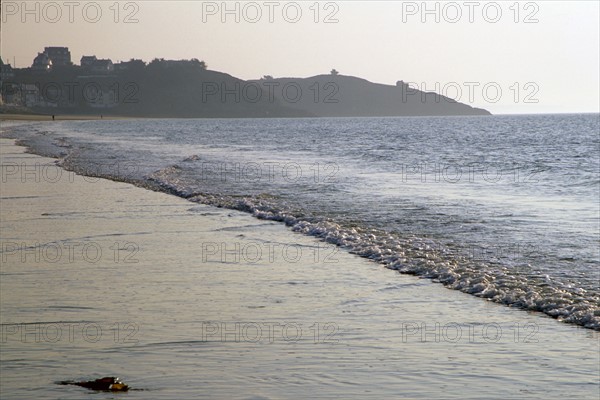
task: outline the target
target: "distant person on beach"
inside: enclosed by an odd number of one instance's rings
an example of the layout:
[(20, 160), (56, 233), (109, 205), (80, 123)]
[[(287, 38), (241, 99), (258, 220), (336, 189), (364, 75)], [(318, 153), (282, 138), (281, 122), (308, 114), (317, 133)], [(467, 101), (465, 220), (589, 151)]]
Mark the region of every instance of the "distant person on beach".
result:
[(54, 122), (55, 118), (55, 115), (52, 115), (52, 119)]

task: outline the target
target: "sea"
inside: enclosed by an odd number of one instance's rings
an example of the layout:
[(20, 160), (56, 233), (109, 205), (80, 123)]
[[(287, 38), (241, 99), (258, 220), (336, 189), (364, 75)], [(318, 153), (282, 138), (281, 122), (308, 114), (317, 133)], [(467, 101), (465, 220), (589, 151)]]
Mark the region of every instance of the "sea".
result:
[[(2, 272), (2, 398), (212, 398), (237, 399), (322, 398), (566, 398), (597, 398), (600, 316), (600, 114), (559, 114), (437, 117), (278, 119), (125, 119), (3, 124), (3, 133), (36, 154), (55, 157), (62, 168), (91, 178), (101, 177), (122, 183), (113, 193), (122, 199), (97, 210), (85, 206), (86, 195), (61, 206), (55, 194), (48, 194), (49, 212), (24, 219), (27, 226), (50, 238), (47, 219), (53, 217), (68, 241), (81, 236), (73, 222), (88, 218), (99, 241), (139, 240), (151, 261), (125, 265), (118, 263), (4, 264)], [(313, 242), (335, 252), (338, 263), (314, 262), (264, 262), (259, 269), (249, 258), (206, 263), (206, 246), (188, 239), (221, 232), (266, 245), (277, 243), (286, 229), (306, 249)], [(136, 390), (125, 394), (88, 393), (79, 388), (54, 385), (54, 381), (108, 376), (118, 374)], [(258, 323), (301, 328), (302, 340), (271, 338), (237, 340), (244, 329), (256, 329)], [(190, 200), (178, 205), (132, 202), (129, 185)], [(104, 331), (101, 341), (72, 339), (80, 330), (64, 332), (60, 341), (31, 342), (41, 334), (54, 337), (58, 324), (83, 327), (87, 338)], [(221, 227), (190, 226), (190, 222), (205, 215), (220, 219)], [(123, 233), (104, 227), (121, 219), (138, 221)], [(1, 237), (14, 241), (8, 220)], [(12, 333), (17, 328), (26, 333), (19, 342)], [(52, 182), (57, 172), (48, 169), (45, 179)], [(98, 202), (106, 195), (98, 185)], [(153, 212), (161, 216), (154, 226)]]
[(186, 119), (69, 121), (27, 130), (27, 142), (35, 148), (35, 142), (58, 144), (63, 166), (85, 175), (106, 177), (172, 193), (199, 203), (245, 211), (261, 219), (281, 221), (293, 231), (314, 236), (401, 273), (416, 275), (489, 301), (546, 314), (565, 322), (600, 331), (600, 118), (598, 114), (573, 114), (565, 115), (521, 115), (478, 117), (327, 118), (315, 119)]

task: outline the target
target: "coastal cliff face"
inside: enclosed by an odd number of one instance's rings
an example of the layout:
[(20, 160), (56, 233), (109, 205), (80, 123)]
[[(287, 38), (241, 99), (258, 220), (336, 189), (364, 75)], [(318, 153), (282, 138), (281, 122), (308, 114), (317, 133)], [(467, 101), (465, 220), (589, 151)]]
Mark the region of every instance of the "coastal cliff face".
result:
[(0, 106), (0, 110), (7, 112), (19, 107), (25, 107), (32, 112), (56, 114), (97, 114), (148, 117), (218, 117), (223, 118), (268, 117), (438, 116), (451, 115), (490, 115), (488, 111), (472, 107), (436, 93), (416, 90), (401, 81), (394, 86), (373, 83), (357, 77), (337, 75), (322, 75), (306, 78), (270, 78), (245, 81), (221, 72), (207, 70), (196, 63), (184, 63), (172, 64), (157, 62), (131, 69), (102, 74), (92, 74), (77, 65), (41, 73), (27, 69), (17, 70), (13, 78), (2, 81), (2, 97), (4, 104)]

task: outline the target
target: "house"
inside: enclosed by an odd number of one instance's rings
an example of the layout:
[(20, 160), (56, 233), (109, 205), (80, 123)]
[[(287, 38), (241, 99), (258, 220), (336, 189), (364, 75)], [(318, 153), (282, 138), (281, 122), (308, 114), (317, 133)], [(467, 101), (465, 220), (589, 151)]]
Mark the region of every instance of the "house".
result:
[(96, 56), (82, 56), (80, 63), (81, 67), (87, 68), (91, 68), (93, 65), (97, 60)]
[(115, 64), (114, 65), (114, 69), (117, 71), (135, 70), (139, 70), (143, 69), (146, 65), (146, 64), (143, 60), (139, 59), (131, 59), (130, 61), (122, 62)]
[(37, 71), (49, 71), (52, 67), (52, 62), (46, 53), (38, 53), (38, 55), (34, 58), (32, 66), (32, 70)]
[(23, 98), (20, 93), (22, 93), (21, 88), (24, 84), (17, 83), (8, 81), (9, 82), (3, 81), (1, 88), (1, 95), (2, 103), (8, 105), (19, 105), (23, 102)]
[(71, 54), (68, 47), (45, 47), (44, 52), (48, 57), (52, 63), (52, 67), (61, 66), (65, 66), (72, 65), (71, 58)]
[(114, 71), (114, 65), (110, 59), (99, 59), (94, 55), (92, 56), (82, 56), (80, 63), (82, 68), (90, 72), (97, 73), (108, 73)]
[(42, 101), (42, 99), (38, 85), (30, 83), (24, 83), (19, 85), (19, 90), (21, 105), (28, 107), (41, 106), (46, 105)]
[(5, 64), (0, 56), (0, 105), (7, 103), (12, 103), (15, 92), (14, 87), (17, 84), (11, 80), (15, 77), (15, 72), (10, 64)]
[(71, 60), (71, 53), (67, 47), (45, 47), (44, 52), (40, 53), (36, 56), (34, 60), (31, 69), (37, 71), (50, 71), (53, 67), (68, 66), (72, 65)]
[(14, 70), (10, 64), (4, 64), (3, 60), (0, 57), (0, 82), (8, 80), (14, 78), (15, 74)]
[(108, 73), (113, 71), (114, 70), (114, 66), (111, 60), (109, 59), (98, 59), (94, 61), (94, 62), (91, 66), (91, 71), (97, 73)]

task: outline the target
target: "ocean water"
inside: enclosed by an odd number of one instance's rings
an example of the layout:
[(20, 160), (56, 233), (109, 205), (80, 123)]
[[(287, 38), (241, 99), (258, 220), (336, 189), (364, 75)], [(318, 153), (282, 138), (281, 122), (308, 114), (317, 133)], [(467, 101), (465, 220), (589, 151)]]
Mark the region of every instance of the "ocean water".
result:
[(600, 120), (598, 114), (465, 117), (290, 119), (127, 120), (66, 122), (15, 127), (13, 133), (40, 152), (63, 157), (61, 165), (86, 175), (102, 176), (176, 194), (196, 202), (249, 212), (258, 218), (283, 222), (292, 230), (310, 235), (403, 273), (416, 275), (489, 301), (546, 314), (565, 322), (600, 330), (599, 248)]

